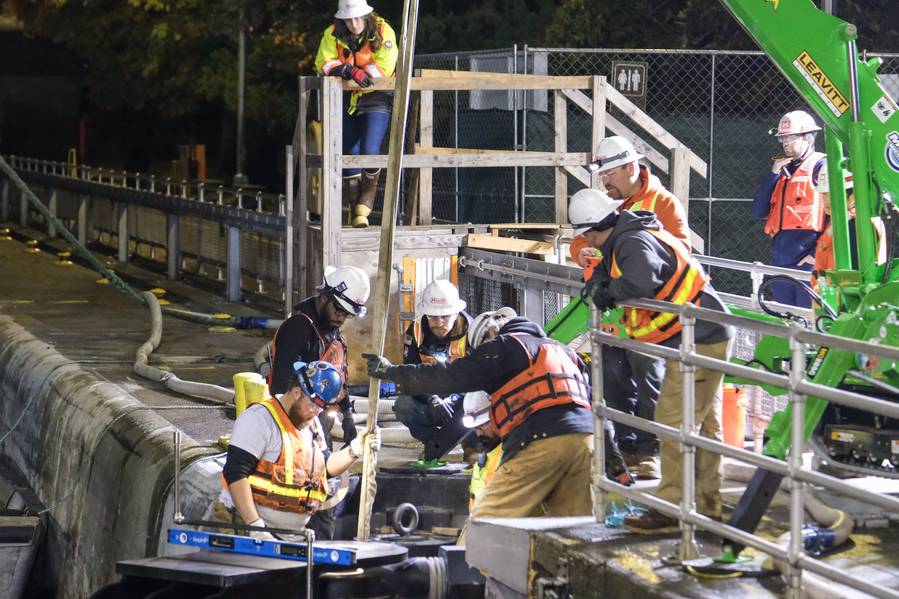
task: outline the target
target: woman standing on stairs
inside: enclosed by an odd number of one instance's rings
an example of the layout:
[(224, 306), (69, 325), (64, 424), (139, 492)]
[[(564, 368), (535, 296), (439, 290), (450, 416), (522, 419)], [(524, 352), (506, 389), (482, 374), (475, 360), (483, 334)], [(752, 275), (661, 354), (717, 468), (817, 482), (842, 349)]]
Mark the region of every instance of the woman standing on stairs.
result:
[[(339, 0), (334, 22), (324, 32), (315, 61), (316, 71), (326, 76), (338, 76), (345, 80), (354, 80), (360, 89), (344, 95), (346, 109), (343, 120), (343, 155), (364, 155), (379, 154), (382, 141), (387, 129), (392, 106), (393, 92), (369, 90), (375, 80), (394, 77), (398, 53), (394, 31), (386, 21), (375, 13), (365, 0)], [(342, 198), (353, 210), (353, 227), (365, 227), (369, 225), (368, 217), (372, 211), (381, 169), (343, 169)]]

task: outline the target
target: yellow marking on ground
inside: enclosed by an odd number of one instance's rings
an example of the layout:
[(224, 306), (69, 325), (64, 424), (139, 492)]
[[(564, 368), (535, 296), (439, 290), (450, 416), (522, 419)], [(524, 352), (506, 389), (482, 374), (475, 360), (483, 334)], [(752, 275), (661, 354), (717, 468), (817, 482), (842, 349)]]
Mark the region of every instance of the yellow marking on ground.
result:
[(50, 303), (54, 304), (86, 304), (91, 302), (87, 299), (71, 299), (69, 300), (57, 300)]
[(203, 366), (179, 366), (179, 371), (204, 371), (215, 370), (217, 366), (209, 365), (205, 365)]
[(33, 304), (35, 300), (12, 300), (11, 303), (14, 304)]
[(213, 333), (229, 333), (236, 332), (236, 328), (228, 326), (210, 326), (207, 330)]
[(646, 558), (628, 550), (616, 550), (611, 561), (632, 572), (649, 584), (656, 585), (660, 584), (661, 580), (652, 567), (652, 563)]
[(882, 539), (874, 535), (868, 534), (852, 534), (850, 537), (854, 543), (854, 547), (841, 551), (836, 555), (840, 559), (855, 559), (863, 557), (867, 557), (871, 555), (879, 552), (878, 546), (882, 544)]

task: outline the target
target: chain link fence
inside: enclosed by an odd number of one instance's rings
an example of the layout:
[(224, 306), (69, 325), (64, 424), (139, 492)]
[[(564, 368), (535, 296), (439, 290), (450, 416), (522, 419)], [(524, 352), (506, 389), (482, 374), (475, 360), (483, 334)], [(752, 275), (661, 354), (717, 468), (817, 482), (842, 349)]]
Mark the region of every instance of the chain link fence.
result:
[[(760, 52), (514, 48), (484, 52), (417, 55), (415, 68), (564, 76), (575, 75), (605, 75), (612, 81), (613, 63), (622, 62), (645, 66), (645, 97), (634, 100), (645, 105), (645, 112), (708, 163), (708, 178), (691, 175), (689, 224), (705, 241), (705, 252), (715, 256), (768, 263), (771, 248), (759, 222), (751, 217), (751, 198), (780, 147), (768, 132), (787, 111), (810, 108), (766, 55)], [(448, 147), (549, 151), (554, 148), (553, 94), (544, 91), (500, 92), (435, 92), (434, 145)], [(489, 223), (502, 222), (550, 222), (553, 218), (554, 173), (552, 168), (499, 168), (491, 169), (434, 169), (433, 211), (437, 221)], [(590, 116), (568, 104), (568, 151), (590, 151)], [(877, 54), (882, 58), (881, 79), (892, 95), (899, 98), (899, 54)], [(750, 291), (745, 279), (723, 270), (712, 269), (717, 288), (745, 295)], [(610, 113), (629, 126), (631, 121), (610, 105)], [(579, 190), (581, 184), (569, 176), (569, 194)], [(663, 183), (669, 184), (667, 174), (656, 171)]]

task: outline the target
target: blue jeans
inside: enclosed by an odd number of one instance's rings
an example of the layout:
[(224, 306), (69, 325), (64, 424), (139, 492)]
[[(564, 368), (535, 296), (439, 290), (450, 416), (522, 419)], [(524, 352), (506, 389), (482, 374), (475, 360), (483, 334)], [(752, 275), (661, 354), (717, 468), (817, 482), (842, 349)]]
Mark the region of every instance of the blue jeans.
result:
[[(343, 145), (342, 150), (344, 155), (368, 155), (379, 154), (384, 136), (387, 130), (391, 114), (387, 112), (369, 112), (361, 114), (349, 115), (345, 111), (343, 121)], [(361, 169), (344, 169), (343, 174), (344, 178), (361, 174)], [(373, 173), (380, 169), (366, 169), (369, 173)]]
[[(603, 345), (602, 350), (603, 382), (603, 392), (607, 406), (649, 420), (654, 420), (655, 409), (665, 371), (664, 361), (620, 348)], [(643, 455), (658, 454), (658, 441), (655, 435), (615, 422), (614, 426), (618, 445), (622, 452)]]

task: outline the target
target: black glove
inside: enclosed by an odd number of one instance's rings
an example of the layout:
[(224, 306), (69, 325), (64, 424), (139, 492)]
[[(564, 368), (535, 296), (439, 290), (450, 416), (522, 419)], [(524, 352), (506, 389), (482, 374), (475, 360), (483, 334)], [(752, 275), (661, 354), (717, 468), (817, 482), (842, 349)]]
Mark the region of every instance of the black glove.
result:
[(370, 377), (382, 379), (387, 377), (386, 376), (388, 369), (392, 368), (393, 364), (389, 360), (382, 356), (373, 354), (364, 354), (361, 356), (367, 360), (367, 371)]
[(352, 412), (344, 412), (341, 424), (343, 433), (343, 443), (348, 444), (354, 440), (357, 436), (357, 431)]
[(333, 69), (329, 74), (331, 75), (338, 76), (345, 80), (349, 80), (352, 79), (352, 74), (355, 67), (351, 64), (344, 64), (340, 66)]
[(594, 276), (586, 283), (582, 293), (582, 297), (590, 297), (595, 305), (600, 311), (604, 311), (614, 307), (615, 301), (608, 294), (609, 281), (600, 279)]
[(432, 420), (435, 424), (440, 425), (447, 423), (453, 418), (453, 407), (451, 401), (448, 399), (443, 399), (436, 395), (434, 395), (429, 398), (429, 413)]

